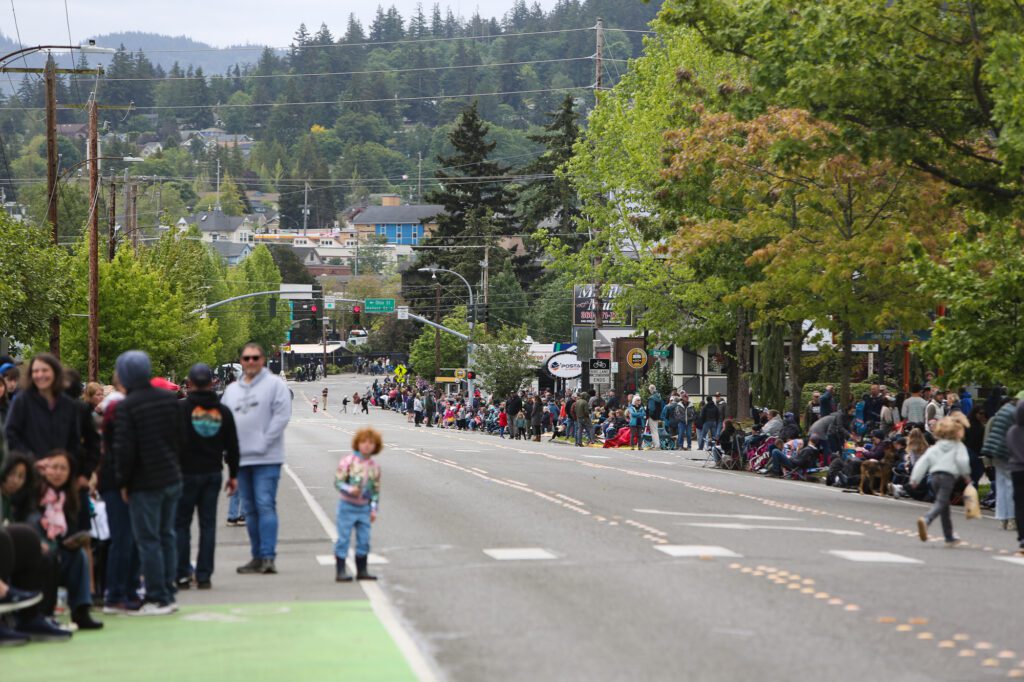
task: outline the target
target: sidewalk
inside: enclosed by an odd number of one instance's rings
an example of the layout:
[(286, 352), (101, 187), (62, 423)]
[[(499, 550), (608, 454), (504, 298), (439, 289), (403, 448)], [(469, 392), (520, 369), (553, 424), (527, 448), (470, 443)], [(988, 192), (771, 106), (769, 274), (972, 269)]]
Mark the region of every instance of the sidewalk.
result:
[(300, 680), (307, 682), (340, 680), (413, 680), (414, 676), (397, 646), (379, 621), (359, 585), (333, 583), (334, 566), (321, 566), (316, 557), (333, 554), (331, 546), (290, 477), (282, 475), (277, 502), (281, 521), (277, 563), (279, 575), (238, 575), (234, 569), (250, 559), (246, 528), (225, 528), (226, 499), (221, 499), (213, 589), (208, 591), (188, 590), (179, 592), (180, 613), (164, 617), (95, 616), (106, 624), (99, 632), (77, 633), (68, 644), (33, 644), (6, 651), (0, 656), (3, 678), (22, 682), (73, 679), (77, 682), (107, 682), (111, 680), (168, 681)]

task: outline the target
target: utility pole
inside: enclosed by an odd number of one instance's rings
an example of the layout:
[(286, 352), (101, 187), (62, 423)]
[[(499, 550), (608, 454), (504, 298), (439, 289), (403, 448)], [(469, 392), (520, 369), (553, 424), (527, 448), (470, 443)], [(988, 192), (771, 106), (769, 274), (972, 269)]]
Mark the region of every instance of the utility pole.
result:
[[(440, 314), (441, 292), (440, 282), (435, 279), (435, 289), (436, 293), (435, 300), (435, 311), (434, 320), (436, 324), (441, 324)], [(435, 327), (435, 366), (437, 370), (440, 370), (441, 359), (440, 358), (440, 330)]]
[(88, 145), (90, 205), (88, 233), (88, 281), (89, 289), (88, 312), (88, 381), (97, 383), (99, 375), (99, 225), (98, 215), (99, 183), (98, 150), (98, 115), (95, 91), (88, 105), (88, 115), (89, 137)]
[(308, 201), (309, 184), (307, 180), (304, 184), (304, 193), (303, 216), (303, 237), (307, 236), (307, 229), (309, 210)]
[(322, 335), (323, 357), (322, 366), (323, 364), (324, 378), (326, 380), (327, 372), (327, 332), (329, 321), (326, 308), (324, 306), (323, 314)]
[(111, 262), (114, 259), (116, 252), (116, 187), (113, 174), (111, 174), (109, 196), (108, 233), (107, 262)]
[(137, 253), (139, 246), (139, 236), (137, 206), (137, 199), (138, 185), (131, 182), (129, 194), (129, 206), (125, 208), (130, 220), (130, 227), (133, 251)]
[(595, 91), (601, 91), (603, 82), (603, 72), (604, 28), (603, 19), (598, 17), (596, 23), (596, 43), (595, 66), (596, 75), (595, 82)]
[[(57, 189), (58, 169), (58, 157), (56, 111), (56, 66), (51, 54), (47, 60), (44, 72), (46, 111), (47, 169), (47, 188), (48, 196), (47, 215), (51, 228), (51, 239), (54, 246), (58, 245), (59, 239)], [(54, 314), (50, 322), (49, 351), (56, 357), (60, 358), (60, 318)]]
[[(483, 306), (486, 311), (488, 304), (489, 280), (489, 242), (486, 242), (484, 246), (484, 259), (482, 263), (482, 290)], [(485, 322), (485, 333), (489, 326)]]
[(418, 152), (418, 170), (417, 193), (417, 203), (422, 204), (423, 199), (422, 196), (422, 152)]
[(221, 163), (219, 157), (217, 160), (216, 187), (217, 199), (215, 208), (218, 212), (222, 210), (221, 204), (220, 183)]

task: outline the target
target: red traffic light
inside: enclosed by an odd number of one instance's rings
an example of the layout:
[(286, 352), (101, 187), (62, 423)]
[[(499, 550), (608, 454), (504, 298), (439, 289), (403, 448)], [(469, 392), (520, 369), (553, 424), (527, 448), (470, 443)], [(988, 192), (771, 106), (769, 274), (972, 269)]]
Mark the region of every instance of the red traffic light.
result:
[(361, 306), (359, 305), (354, 305), (352, 308), (352, 312), (356, 314), (360, 313), (361, 311)]
[(467, 379), (472, 380), (476, 379), (476, 375), (475, 371), (467, 371), (466, 375)]
[(317, 307), (314, 303), (311, 307), (311, 311), (313, 312), (317, 312)]

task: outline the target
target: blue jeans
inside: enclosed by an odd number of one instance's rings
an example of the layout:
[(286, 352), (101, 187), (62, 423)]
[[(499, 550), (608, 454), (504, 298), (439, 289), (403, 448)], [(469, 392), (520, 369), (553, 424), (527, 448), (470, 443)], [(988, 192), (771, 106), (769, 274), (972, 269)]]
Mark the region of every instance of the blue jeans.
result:
[(104, 602), (111, 604), (116, 604), (137, 599), (139, 586), (140, 562), (133, 534), (129, 505), (124, 502), (119, 490), (106, 490), (100, 494), (106, 506), (110, 535), (110, 544), (107, 552)]
[(199, 539), (195, 575), (198, 582), (206, 582), (210, 580), (214, 569), (214, 556), (216, 539), (217, 506), (222, 480), (222, 474), (218, 472), (203, 474), (187, 474), (183, 476), (183, 490), (177, 506), (176, 521), (177, 553), (178, 557), (177, 579), (191, 578), (192, 572), (190, 563), (191, 547), (191, 525), (194, 511), (198, 510)]
[(236, 520), (241, 517), (244, 517), (244, 511), (241, 507), (241, 495), (237, 493), (229, 498), (229, 504), (227, 516), (228, 520)]
[(72, 609), (82, 606), (92, 604), (89, 564), (83, 549), (69, 550), (60, 546), (58, 550), (59, 584), (67, 588), (67, 598), (68, 604)]
[(581, 445), (584, 436), (586, 436), (589, 444), (594, 442), (593, 422), (589, 420), (585, 421), (578, 421), (576, 430), (575, 439), (576, 445)]
[(700, 447), (703, 449), (707, 449), (710, 445), (711, 440), (717, 438), (719, 430), (719, 422), (711, 422), (707, 421), (701, 426), (700, 433)]
[(680, 422), (677, 426), (677, 449), (682, 449), (684, 437), (686, 442), (686, 448), (689, 449), (692, 447), (692, 434), (691, 425), (688, 423)]
[(176, 545), (174, 525), (178, 499), (183, 485), (179, 482), (161, 489), (132, 492), (129, 505), (133, 532), (139, 553), (142, 572), (145, 581), (147, 602), (169, 603), (174, 601), (173, 583), (176, 566)]
[(278, 518), (276, 508), (276, 498), (281, 469), (281, 464), (248, 465), (240, 468), (238, 476), (238, 487), (246, 517), (246, 526), (250, 541), (252, 559), (275, 559), (278, 530)]
[(355, 505), (343, 500), (339, 500), (336, 513), (336, 525), (338, 536), (334, 551), (336, 557), (343, 558), (347, 557), (353, 528), (355, 528), (356, 536), (356, 556), (368, 556), (370, 549), (370, 536), (371, 532), (370, 505)]

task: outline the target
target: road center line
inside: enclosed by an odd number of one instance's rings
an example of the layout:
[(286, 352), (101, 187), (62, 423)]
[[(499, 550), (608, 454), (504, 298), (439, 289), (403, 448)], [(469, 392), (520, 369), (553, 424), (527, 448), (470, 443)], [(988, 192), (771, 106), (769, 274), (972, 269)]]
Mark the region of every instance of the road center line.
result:
[(821, 533), (845, 536), (864, 536), (862, 532), (856, 531), (835, 529), (819, 528), (811, 528), (795, 526), (782, 526), (760, 525), (737, 523), (719, 523), (697, 522), (682, 524), (687, 526), (719, 529), (726, 530), (773, 530), (803, 532)]
[(803, 521), (803, 519), (760, 515), (742, 514), (706, 513), (683, 512), (673, 511), (666, 511), (651, 509), (634, 509), (633, 511), (637, 513), (688, 517), (711, 518), (722, 518), (744, 520), (767, 521)]

